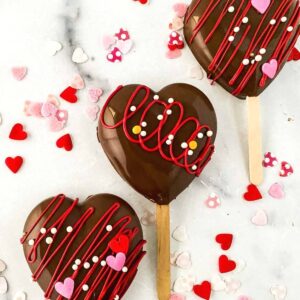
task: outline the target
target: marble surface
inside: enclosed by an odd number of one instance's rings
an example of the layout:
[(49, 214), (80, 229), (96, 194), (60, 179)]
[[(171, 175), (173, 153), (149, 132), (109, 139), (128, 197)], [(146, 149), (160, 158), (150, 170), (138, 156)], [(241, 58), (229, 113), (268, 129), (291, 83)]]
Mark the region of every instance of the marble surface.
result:
[[(225, 275), (241, 282), (241, 286), (236, 293), (213, 292), (212, 300), (237, 300), (239, 295), (247, 295), (254, 300), (274, 299), (270, 292), (271, 285), (281, 284), (287, 287), (287, 300), (299, 300), (300, 253), (300, 215), (299, 156), (298, 151), (300, 147), (299, 130), (300, 107), (299, 64), (289, 62), (270, 88), (261, 95), (261, 105), (263, 120), (263, 151), (271, 151), (281, 160), (286, 160), (294, 166), (295, 174), (287, 179), (279, 178), (277, 168), (266, 170), (264, 184), (260, 187), (265, 199), (254, 203), (247, 203), (241, 197), (248, 183), (247, 170), (247, 144), (246, 103), (235, 99), (218, 86), (209, 86), (207, 79), (197, 80), (189, 78), (188, 71), (196, 62), (187, 46), (178, 60), (165, 59), (165, 41), (169, 33), (168, 24), (173, 17), (172, 6), (176, 0), (153, 0), (149, 6), (143, 6), (131, 0), (111, 0), (107, 1), (85, 0), (53, 0), (49, 1), (31, 0), (0, 0), (0, 34), (1, 38), (0, 71), (0, 110), (3, 120), (0, 131), (0, 256), (9, 266), (4, 274), (9, 282), (9, 294), (0, 295), (0, 300), (10, 300), (17, 291), (25, 290), (30, 300), (42, 299), (42, 293), (39, 287), (30, 281), (30, 273), (24, 258), (19, 241), (26, 216), (35, 205), (48, 196), (63, 192), (70, 196), (82, 199), (93, 193), (110, 192), (121, 196), (133, 205), (140, 217), (145, 209), (153, 211), (154, 206), (134, 191), (118, 176), (109, 163), (96, 139), (96, 122), (91, 122), (86, 116), (84, 111), (88, 103), (86, 90), (80, 93), (80, 100), (76, 105), (62, 104), (69, 112), (69, 122), (64, 132), (71, 132), (74, 138), (74, 150), (68, 154), (55, 148), (55, 141), (62, 133), (50, 133), (43, 121), (24, 116), (23, 107), (25, 100), (44, 101), (49, 92), (58, 95), (78, 72), (85, 78), (87, 86), (100, 86), (107, 92), (104, 98), (116, 85), (141, 82), (157, 89), (172, 82), (187, 82), (203, 90), (211, 100), (218, 116), (219, 130), (216, 145), (217, 151), (212, 161), (203, 173), (171, 206), (171, 229), (184, 224), (188, 233), (188, 241), (181, 243), (172, 240), (172, 251), (181, 250), (191, 251), (192, 267), (188, 270), (172, 268), (173, 279), (190, 274), (195, 276), (197, 283), (213, 277), (217, 272), (217, 259), (222, 252), (214, 241), (215, 234), (223, 232), (233, 232), (235, 239), (227, 255), (232, 259), (246, 262), (245, 270)], [(155, 263), (156, 259), (155, 226), (144, 227), (148, 254), (142, 263), (136, 280), (124, 298), (134, 300), (140, 299), (155, 300)], [(126, 56), (122, 63), (114, 65), (105, 60), (105, 51), (101, 44), (102, 35), (116, 32), (120, 27), (128, 28), (135, 43), (134, 50)], [(11, 127), (15, 122), (23, 122), (30, 133), (30, 138), (24, 142), (12, 142), (7, 137)], [(23, 155), (25, 163), (18, 175), (13, 175), (5, 166), (3, 160), (10, 155)], [(286, 197), (276, 201), (268, 195), (267, 190), (274, 181), (285, 185)], [(71, 62), (71, 54), (76, 46), (81, 46), (90, 58), (88, 62), (80, 65)], [(263, 227), (254, 226), (250, 220), (258, 209), (264, 209), (269, 218), (269, 224)], [(52, 58), (44, 52), (47, 40), (55, 40), (63, 43), (63, 50)], [(28, 66), (28, 76), (21, 82), (14, 81), (10, 68), (19, 65)], [(221, 198), (221, 206), (214, 210), (208, 209), (203, 203), (212, 191)], [(191, 293), (186, 293), (187, 299), (198, 299)]]

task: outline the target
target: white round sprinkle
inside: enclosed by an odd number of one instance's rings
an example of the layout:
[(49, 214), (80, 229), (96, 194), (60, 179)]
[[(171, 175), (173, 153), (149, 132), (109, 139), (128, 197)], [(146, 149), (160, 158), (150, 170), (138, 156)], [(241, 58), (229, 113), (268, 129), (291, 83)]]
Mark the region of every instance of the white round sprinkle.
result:
[(142, 128), (143, 127), (146, 127), (147, 125), (147, 123), (145, 121), (141, 123)]
[(209, 137), (213, 136), (213, 132), (210, 130), (208, 131), (207, 131), (206, 135)]
[(52, 237), (47, 237), (46, 240), (46, 244), (48, 244), (48, 245), (52, 244), (53, 240)]
[(196, 170), (197, 168), (196, 164), (195, 166), (194, 164), (192, 167), (192, 170)]
[(113, 55), (111, 54), (109, 54), (108, 57), (109, 59), (113, 59)]
[(112, 231), (113, 227), (111, 225), (107, 225), (106, 228), (106, 229), (108, 232)]
[(234, 36), (229, 36), (228, 41), (230, 41), (230, 42), (234, 41)]
[(259, 62), (260, 61), (262, 60), (262, 56), (260, 55), (256, 55), (255, 58), (255, 60)]
[(239, 27), (235, 27), (234, 30), (235, 34), (236, 33), (240, 31), (240, 28)]
[(169, 102), (170, 104), (174, 102), (174, 99), (173, 98), (169, 98), (168, 100), (168, 104)]
[(163, 120), (163, 114), (162, 116), (161, 114), (157, 116), (158, 121), (159, 120)]
[(66, 229), (67, 232), (69, 233), (73, 231), (73, 230), (72, 226), (68, 226)]
[(292, 27), (294, 26), (289, 26), (287, 29), (288, 32), (292, 32), (294, 28)]
[(160, 99), (159, 98), (159, 95), (154, 95), (153, 99), (156, 100)]
[(167, 140), (166, 143), (167, 145), (171, 145), (172, 141), (171, 140)]
[(169, 115), (173, 114), (172, 113), (172, 110), (169, 109), (165, 112)]
[(53, 234), (56, 234), (57, 233), (57, 229), (54, 227), (55, 228), (51, 228), (50, 232)]
[(182, 150), (183, 149), (186, 149), (188, 146), (189, 145), (185, 142), (184, 141), (181, 145)]
[(76, 259), (75, 262), (76, 265), (80, 265), (81, 264), (81, 260), (80, 259)]
[(93, 262), (96, 263), (100, 260), (99, 259), (97, 256), (93, 256), (92, 259)]
[(136, 111), (136, 106), (131, 106), (130, 109), (130, 111), (133, 111), (131, 112)]
[(122, 33), (124, 34), (121, 34), (121, 39), (124, 39), (122, 40), (126, 39), (127, 35), (126, 37), (126, 34)]
[(123, 267), (122, 270), (122, 272), (126, 273), (127, 271), (128, 273), (128, 268), (127, 267)]
[(46, 228), (41, 228), (40, 231), (40, 233), (45, 234), (46, 232)]
[(116, 54), (117, 57), (120, 57), (121, 56), (121, 52), (119, 51), (117, 51)]
[(266, 49), (265, 48), (261, 48), (259, 51), (259, 53), (263, 55), (264, 54), (266, 53)]
[(85, 261), (84, 265), (83, 265), (85, 269), (89, 269), (90, 267), (90, 263), (86, 262)]
[(243, 61), (243, 65), (249, 65), (250, 62), (249, 59), (244, 59)]
[(28, 245), (33, 246), (34, 244), (34, 240), (32, 239), (28, 241)]
[(248, 23), (249, 20), (248, 17), (244, 17), (242, 20), (242, 21), (244, 24)]
[(234, 6), (230, 6), (228, 9), (229, 14), (230, 13), (234, 12), (235, 9)]
[(172, 37), (176, 37), (177, 36), (176, 32), (172, 32), (171, 36), (172, 34)]
[(252, 61), (251, 59), (251, 64), (254, 64), (255, 62), (254, 58)]
[(271, 25), (275, 25), (276, 24), (276, 20), (275, 19), (271, 19), (270, 22)]
[(281, 23), (282, 21), (283, 23), (287, 21), (287, 17), (285, 16), (284, 15), (281, 19)]
[(102, 267), (106, 266), (106, 261), (102, 260), (101, 262), (101, 266), (104, 266)]
[(73, 263), (72, 268), (75, 272), (78, 268), (79, 267), (75, 264), (74, 265)]
[(189, 150), (188, 153), (189, 156), (192, 156), (194, 152), (192, 151), (194, 150)]
[(84, 291), (88, 291), (89, 287), (87, 284), (84, 284), (82, 287), (83, 292)]
[(114, 300), (119, 300), (120, 299), (118, 295), (117, 294), (114, 298)]
[(141, 136), (145, 137), (147, 134), (147, 132), (145, 131), (141, 131), (140, 135), (141, 133)]
[(169, 140), (173, 140), (174, 139), (174, 135), (170, 134), (168, 137)]
[(202, 132), (199, 132), (197, 135), (198, 138), (201, 139), (205, 136), (204, 135)]

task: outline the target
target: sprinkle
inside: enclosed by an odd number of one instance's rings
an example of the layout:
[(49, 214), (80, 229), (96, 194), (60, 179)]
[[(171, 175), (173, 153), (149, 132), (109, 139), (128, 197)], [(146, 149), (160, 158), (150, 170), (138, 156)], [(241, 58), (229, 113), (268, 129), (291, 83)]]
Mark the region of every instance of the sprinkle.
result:
[(41, 228), (40, 231), (40, 233), (45, 234), (46, 232), (46, 228)]
[(173, 231), (172, 236), (175, 240), (179, 242), (183, 242), (187, 241), (188, 237), (187, 235), (186, 228), (184, 225), (179, 225), (181, 226), (175, 227), (177, 228)]
[(169, 104), (171, 104), (175, 101), (174, 100), (173, 98), (169, 98), (168, 101)]
[(137, 135), (141, 133), (142, 129), (141, 126), (137, 125), (135, 125), (132, 129), (133, 134)]
[(16, 80), (21, 81), (26, 77), (28, 71), (27, 67), (23, 66), (19, 67), (13, 67), (11, 70), (13, 76)]
[(28, 245), (33, 246), (34, 244), (34, 239), (30, 239), (28, 242)]
[(89, 269), (90, 267), (90, 263), (86, 262), (85, 262), (83, 266), (85, 269)]
[(189, 148), (193, 150), (197, 149), (198, 145), (196, 141), (194, 140), (192, 141), (190, 141), (189, 144)]
[(158, 120), (163, 120), (163, 115), (159, 114), (157, 117)]
[(89, 290), (89, 286), (86, 284), (85, 283), (82, 287), (83, 292), (84, 291), (88, 291)]
[(221, 205), (220, 199), (219, 198), (215, 193), (211, 193), (207, 199), (206, 199), (204, 203), (205, 203), (205, 205), (209, 208), (214, 209)]
[(110, 232), (111, 232), (113, 228), (112, 225), (107, 225), (106, 228), (107, 231)]
[(76, 265), (80, 265), (81, 264), (81, 260), (80, 259), (76, 259), (75, 262)]
[(148, 210), (145, 210), (143, 216), (141, 218), (141, 223), (146, 226), (149, 226), (155, 224), (155, 219), (156, 221), (155, 215)]
[(47, 54), (50, 56), (54, 56), (61, 50), (62, 50), (63, 47), (61, 43), (56, 41), (50, 40), (52, 41), (47, 41), (45, 49)]
[(127, 267), (123, 267), (122, 270), (122, 272), (127, 273), (128, 272), (128, 268)]
[(210, 131), (207, 131), (206, 135), (209, 137), (213, 136), (213, 131), (209, 130)]
[(135, 110), (136, 112), (136, 106), (131, 106), (130, 109), (130, 111), (134, 112)]
[(8, 284), (6, 278), (4, 276), (0, 276), (0, 295), (3, 295), (7, 293), (8, 289)]
[(66, 229), (67, 232), (70, 233), (74, 230), (73, 229), (71, 226), (68, 226)]
[(188, 146), (189, 145), (185, 142), (184, 141), (181, 145), (182, 150), (183, 149), (186, 149)]
[(99, 259), (97, 256), (93, 256), (92, 259), (93, 262), (96, 263), (100, 260)]
[(102, 267), (106, 266), (106, 261), (102, 260), (101, 262), (101, 266), (104, 266)]
[(192, 151), (194, 150), (188, 150), (188, 155), (191, 156), (192, 156), (194, 152)]
[(95, 103), (98, 102), (98, 101), (103, 93), (103, 90), (100, 88), (89, 88), (88, 92), (90, 100)]
[(56, 234), (57, 233), (57, 229), (54, 227), (53, 228), (52, 227), (50, 231), (52, 234)]
[(51, 237), (47, 237), (46, 240), (46, 244), (50, 245), (51, 244), (53, 243), (53, 238)]
[(171, 145), (172, 143), (172, 141), (168, 139), (166, 142), (167, 145)]
[(79, 47), (75, 49), (72, 55), (72, 61), (75, 63), (79, 64), (87, 62), (89, 58), (88, 57), (87, 55), (82, 48)]
[(242, 21), (244, 24), (248, 23), (249, 20), (248, 17), (244, 17), (242, 20)]
[(230, 13), (233, 13), (235, 9), (234, 6), (230, 6), (228, 9), (229, 14)]
[(6, 265), (4, 261), (0, 259), (0, 273), (4, 272), (6, 269)]
[(195, 170), (193, 171), (197, 170), (197, 165), (193, 165), (192, 168), (192, 170)]
[(238, 33), (240, 31), (240, 27), (235, 27), (234, 30), (235, 33)]
[(172, 110), (170, 109), (169, 109), (166, 111), (167, 115), (171, 115), (172, 114)]
[(153, 98), (155, 100), (159, 100), (159, 95), (154, 95)]

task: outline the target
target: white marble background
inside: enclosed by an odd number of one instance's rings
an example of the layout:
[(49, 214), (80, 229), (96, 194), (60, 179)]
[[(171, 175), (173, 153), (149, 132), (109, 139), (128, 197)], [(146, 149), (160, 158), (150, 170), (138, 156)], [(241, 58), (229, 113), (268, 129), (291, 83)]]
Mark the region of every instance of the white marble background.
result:
[[(300, 113), (299, 64), (289, 63), (269, 89), (261, 97), (262, 103), (264, 150), (273, 152), (278, 158), (289, 161), (294, 167), (296, 174), (286, 179), (279, 178), (277, 169), (267, 170), (261, 189), (265, 196), (263, 200), (255, 203), (247, 203), (241, 197), (247, 184), (246, 109), (245, 102), (235, 99), (218, 86), (211, 87), (205, 79), (199, 81), (188, 78), (188, 69), (197, 63), (186, 46), (181, 58), (172, 61), (165, 58), (165, 41), (169, 33), (168, 24), (173, 17), (172, 6), (176, 0), (153, 0), (149, 6), (143, 6), (131, 0), (74, 0), (70, 1), (54, 0), (49, 1), (33, 0), (0, 0), (0, 111), (4, 121), (0, 128), (0, 256), (8, 265), (5, 275), (9, 283), (9, 293), (0, 297), (1, 300), (10, 300), (17, 291), (25, 290), (31, 300), (43, 299), (39, 286), (30, 282), (30, 273), (25, 261), (19, 241), (27, 214), (39, 202), (49, 196), (62, 192), (72, 197), (84, 198), (92, 193), (111, 192), (121, 196), (129, 202), (141, 216), (145, 208), (153, 211), (154, 206), (122, 181), (110, 165), (96, 139), (96, 122), (91, 122), (83, 112), (88, 103), (86, 91), (80, 92), (80, 100), (75, 106), (63, 102), (63, 107), (68, 109), (70, 116), (65, 132), (71, 132), (74, 139), (74, 150), (69, 153), (56, 149), (55, 141), (62, 133), (49, 133), (43, 121), (25, 117), (23, 111), (24, 100), (44, 101), (49, 93), (59, 94), (66, 86), (77, 71), (84, 76), (88, 86), (100, 86), (108, 93), (119, 84), (140, 82), (158, 90), (165, 85), (175, 82), (186, 82), (201, 88), (212, 101), (217, 113), (219, 124), (217, 143), (217, 152), (200, 179), (196, 179), (187, 191), (172, 203), (171, 229), (181, 224), (187, 227), (189, 239), (183, 244), (172, 240), (172, 250), (187, 250), (191, 252), (193, 265), (189, 271), (172, 268), (173, 280), (181, 275), (194, 274), (199, 282), (210, 278), (217, 273), (217, 258), (222, 253), (214, 241), (215, 234), (223, 232), (233, 232), (235, 239), (232, 248), (228, 253), (230, 259), (246, 261), (246, 268), (240, 273), (234, 272), (228, 276), (241, 281), (241, 288), (234, 294), (214, 293), (212, 299), (219, 300), (237, 299), (239, 295), (247, 295), (254, 300), (271, 300), (270, 286), (282, 284), (288, 288), (287, 300), (299, 300), (300, 249), (299, 124)], [(124, 299), (156, 300), (155, 283), (155, 227), (144, 227), (148, 254), (142, 263), (137, 278)], [(122, 26), (129, 30), (135, 43), (134, 51), (127, 55), (122, 63), (114, 65), (105, 61), (105, 52), (101, 44), (102, 35), (117, 31)], [(7, 137), (11, 127), (15, 122), (22, 122), (30, 133), (30, 138), (20, 143), (10, 141)], [(5, 157), (19, 154), (25, 158), (25, 163), (18, 175), (13, 175), (4, 164)], [(281, 200), (272, 199), (266, 192), (273, 182), (283, 182), (287, 196)], [(72, 50), (80, 45), (91, 58), (86, 64), (78, 65), (71, 62)], [(255, 227), (250, 220), (258, 209), (264, 209), (269, 217), (269, 225), (262, 227)], [(63, 50), (53, 57), (46, 55), (44, 49), (47, 40), (58, 40), (64, 45)], [(215, 210), (210, 210), (202, 204), (211, 191), (217, 193), (223, 204)], [(24, 81), (18, 82), (12, 78), (10, 68), (19, 65), (28, 66), (28, 75)], [(187, 293), (187, 299), (197, 299), (192, 293)], [(288, 122), (289, 117), (295, 118), (293, 122)]]

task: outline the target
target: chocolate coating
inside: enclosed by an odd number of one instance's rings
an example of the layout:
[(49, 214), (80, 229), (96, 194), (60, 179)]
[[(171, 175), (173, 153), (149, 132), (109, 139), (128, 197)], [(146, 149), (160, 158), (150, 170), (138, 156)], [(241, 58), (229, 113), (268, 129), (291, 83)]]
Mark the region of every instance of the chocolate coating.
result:
[[(62, 228), (57, 231), (57, 235), (53, 241), (51, 253), (54, 251), (66, 236), (66, 228), (71, 225), (74, 225), (87, 209), (92, 207), (96, 210), (83, 226), (80, 232), (69, 246), (62, 265), (64, 267), (78, 248), (82, 242), (105, 213), (114, 203), (119, 203), (120, 207), (110, 220), (111, 224), (115, 224), (119, 220), (125, 216), (129, 216), (132, 220), (125, 228), (131, 229), (136, 228), (137, 233), (130, 243), (128, 254), (143, 240), (143, 235), (141, 225), (136, 214), (129, 204), (120, 198), (110, 194), (98, 194), (87, 198), (83, 203), (76, 205), (63, 224)], [(62, 247), (57, 253), (43, 271), (37, 281), (41, 288), (46, 292), (52, 277), (66, 248)], [(52, 200), (54, 198), (49, 198), (35, 207), (29, 215), (24, 226), (24, 233), (27, 233), (34, 225)], [(50, 210), (39, 221), (23, 244), (23, 248), (26, 259), (32, 248), (27, 242), (31, 239), (35, 239), (39, 234), (43, 224), (50, 215)], [(29, 266), (33, 274), (34, 274), (41, 263), (49, 246), (44, 240), (38, 245), (36, 261), (29, 263)], [(56, 220), (70, 207), (73, 202), (70, 198), (65, 198), (65, 200), (52, 217), (51, 220)], [(79, 251), (79, 259), (83, 255), (88, 248), (95, 237), (97, 233), (93, 233), (85, 246)], [(75, 280), (75, 287), (78, 287), (87, 273), (87, 271), (81, 270)], [(109, 239), (107, 237), (95, 251), (101, 254), (108, 246)], [(98, 299), (101, 290), (103, 286), (103, 281), (98, 286), (93, 294), (89, 299), (94, 300)], [(107, 291), (102, 299), (107, 300), (111, 299), (114, 286)], [(62, 280), (71, 276), (74, 272), (70, 266), (65, 272)], [(135, 272), (129, 282), (125, 284), (126, 288), (124, 294), (130, 285), (136, 274)], [(81, 292), (77, 299), (84, 300), (86, 296), (86, 292)], [(90, 286), (98, 272), (94, 272), (96, 273), (86, 283)], [(50, 299), (55, 299), (59, 296), (54, 289)], [(115, 234), (120, 230), (120, 226), (116, 226), (110, 234)], [(141, 250), (136, 255), (137, 261), (145, 253)], [(49, 232), (49, 236), (52, 236)]]
[[(140, 145), (129, 140), (124, 133), (123, 125), (113, 129), (107, 128), (103, 125), (100, 118), (98, 130), (98, 138), (105, 152), (113, 166), (123, 179), (129, 183), (135, 190), (143, 195), (150, 200), (161, 205), (169, 204), (173, 200), (195, 179), (195, 174), (190, 174), (183, 168), (163, 158), (159, 151), (150, 152), (143, 149)], [(201, 124), (207, 124), (213, 132), (212, 143), (215, 139), (217, 128), (216, 116), (213, 107), (208, 99), (203, 93), (193, 86), (186, 84), (173, 84), (164, 88), (160, 91), (156, 93), (151, 90), (149, 99), (141, 111), (142, 111), (153, 101), (153, 95), (159, 95), (159, 99), (166, 102), (169, 98), (173, 98), (184, 106), (184, 118), (193, 117), (197, 118)], [(129, 85), (122, 88), (119, 92), (115, 94), (104, 112), (104, 118), (105, 122), (111, 125), (118, 123), (123, 117), (125, 108), (128, 102), (130, 97), (139, 85)], [(188, 125), (179, 131), (174, 140), (174, 151), (176, 155), (182, 152), (181, 143), (186, 141), (188, 134), (195, 129)], [(147, 115), (147, 125), (146, 130), (151, 133), (157, 126), (157, 116), (163, 112), (159, 107), (153, 106)], [(170, 132), (179, 116), (179, 112), (175, 108), (163, 131), (163, 136)], [(198, 147), (194, 155), (196, 156), (202, 153), (205, 146), (206, 136), (200, 141), (198, 141)], [(129, 129), (140, 121), (141, 112), (137, 117), (134, 117), (129, 120)], [(136, 97), (137, 105), (146, 94), (140, 91)], [(147, 143), (153, 146), (157, 144), (157, 136), (155, 136)], [(204, 156), (204, 166), (210, 158), (209, 154)], [(167, 152), (169, 146), (164, 143), (162, 150)]]
[[(248, 19), (248, 23), (239, 25), (235, 21), (235, 26), (239, 27), (239, 32), (235, 33), (230, 30), (230, 34), (235, 37), (231, 44), (230, 48), (226, 51), (220, 46), (224, 39), (227, 42), (228, 37), (225, 37), (236, 14), (240, 16), (249, 4), (251, 0), (243, 1), (235, 1), (233, 4), (235, 10), (231, 13), (227, 12), (216, 29), (211, 38), (206, 44), (205, 40), (220, 19), (222, 11), (228, 4), (228, 0), (221, 0), (206, 20), (201, 29), (192, 42), (191, 39), (198, 21), (204, 14), (206, 9), (210, 3), (216, 3), (209, 0), (193, 0), (186, 14), (186, 20), (184, 28), (184, 34), (188, 44), (194, 55), (197, 60), (206, 71), (210, 79), (214, 79), (223, 68), (229, 60), (235, 49), (238, 48), (237, 52), (224, 73), (216, 81), (226, 90), (231, 93), (237, 88), (240, 82), (244, 79), (251, 64), (244, 68), (240, 75), (238, 80), (232, 85), (228, 83), (236, 73), (244, 58), (247, 51), (253, 40), (256, 31), (259, 30), (255, 40), (261, 37), (266, 38), (267, 34), (263, 34), (263, 30), (270, 25), (270, 21), (283, 1), (279, 0), (271, 1), (269, 9), (265, 14), (261, 14), (252, 6), (246, 15)], [(279, 59), (279, 55), (276, 51), (280, 44), (281, 37), (287, 32), (287, 25), (292, 16), (295, 15), (296, 9), (299, 5), (299, 0), (283, 0), (287, 3), (292, 2), (291, 6), (284, 15), (288, 20), (282, 23), (278, 17), (276, 21), (279, 26), (271, 40), (266, 47), (266, 53), (262, 55), (262, 60), (258, 62), (255, 71), (251, 76), (244, 88), (234, 94), (239, 98), (243, 99), (249, 96), (257, 96), (263, 92), (277, 75), (284, 65), (288, 58), (288, 53), (282, 61), (279, 61), (278, 69), (275, 77), (271, 79), (267, 78), (266, 82), (263, 87), (259, 84), (262, 77), (262, 65), (272, 59)], [(283, 52), (292, 50), (292, 43), (299, 31), (299, 13), (297, 21), (290, 38), (284, 44)], [(215, 70), (209, 70), (209, 66), (219, 50), (225, 55), (223, 60)], [(241, 45), (239, 45), (244, 32), (248, 26), (252, 26)], [(251, 50), (254, 54), (250, 61), (255, 58), (254, 56), (259, 55), (260, 47)], [(192, 17), (187, 20), (187, 16), (194, 10)], [(262, 26), (258, 29), (260, 23), (263, 18)], [(243, 3), (239, 12), (238, 8), (241, 3)]]

